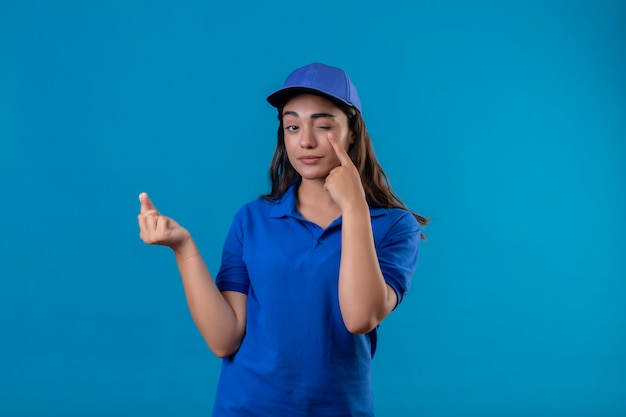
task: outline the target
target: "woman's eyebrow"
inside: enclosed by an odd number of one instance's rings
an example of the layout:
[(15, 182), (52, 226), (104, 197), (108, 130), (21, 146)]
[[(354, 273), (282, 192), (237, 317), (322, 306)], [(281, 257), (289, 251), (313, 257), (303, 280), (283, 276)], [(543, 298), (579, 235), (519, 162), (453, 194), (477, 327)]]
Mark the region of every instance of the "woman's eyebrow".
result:
[(311, 115), (311, 119), (326, 118), (334, 118), (335, 116), (335, 115), (327, 113), (316, 113)]
[[(321, 112), (323, 113), (315, 113), (310, 116), (311, 119), (328, 118), (335, 118), (335, 115), (329, 113), (325, 113)], [(290, 116), (299, 117), (298, 113), (293, 111), (284, 111), (282, 115), (283, 117), (288, 116)]]

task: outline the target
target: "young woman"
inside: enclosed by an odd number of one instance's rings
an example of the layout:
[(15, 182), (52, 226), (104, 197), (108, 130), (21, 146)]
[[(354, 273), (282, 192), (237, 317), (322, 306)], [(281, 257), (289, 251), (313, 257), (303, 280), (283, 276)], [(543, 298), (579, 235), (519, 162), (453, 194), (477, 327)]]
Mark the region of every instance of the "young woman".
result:
[(160, 214), (145, 193), (140, 194), (141, 211), (138, 217), (141, 238), (148, 244), (166, 245), (173, 249), (182, 279), (189, 308), (195, 323), (212, 351), (224, 359), (213, 411), (215, 416), (372, 416), (371, 365), (377, 342), (377, 327), (405, 296), (416, 266), (421, 230), (427, 219), (409, 211), (392, 191), (376, 159), (361, 114), (361, 104), (357, 91), (343, 70), (322, 64), (311, 64), (296, 70), (288, 76), (283, 87), (268, 97), (268, 102), (278, 109), (279, 124), (277, 145), (270, 168), (271, 192), (244, 206), (236, 215), (224, 245), (221, 266), (214, 282), (189, 232), (171, 219)]

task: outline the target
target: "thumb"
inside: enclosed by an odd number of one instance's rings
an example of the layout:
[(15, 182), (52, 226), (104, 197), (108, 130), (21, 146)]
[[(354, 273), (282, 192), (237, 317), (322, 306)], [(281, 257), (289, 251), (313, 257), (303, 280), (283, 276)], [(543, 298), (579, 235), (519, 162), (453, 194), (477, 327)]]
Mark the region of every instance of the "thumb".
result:
[(147, 193), (143, 192), (139, 195), (139, 199), (141, 203), (141, 210), (140, 208), (141, 213), (143, 213), (150, 210), (155, 210), (156, 212), (156, 208), (154, 206)]

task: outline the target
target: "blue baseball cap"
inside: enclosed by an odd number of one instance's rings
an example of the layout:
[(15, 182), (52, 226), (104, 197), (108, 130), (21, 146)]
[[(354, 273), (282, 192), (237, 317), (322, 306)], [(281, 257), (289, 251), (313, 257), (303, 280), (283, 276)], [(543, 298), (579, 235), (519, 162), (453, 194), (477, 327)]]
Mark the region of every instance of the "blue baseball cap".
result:
[(292, 72), (286, 79), (282, 88), (269, 95), (267, 98), (268, 103), (277, 108), (281, 107), (292, 97), (297, 94), (310, 93), (329, 97), (345, 103), (361, 112), (361, 104), (358, 92), (345, 71), (339, 68), (319, 63), (313, 63), (297, 69)]

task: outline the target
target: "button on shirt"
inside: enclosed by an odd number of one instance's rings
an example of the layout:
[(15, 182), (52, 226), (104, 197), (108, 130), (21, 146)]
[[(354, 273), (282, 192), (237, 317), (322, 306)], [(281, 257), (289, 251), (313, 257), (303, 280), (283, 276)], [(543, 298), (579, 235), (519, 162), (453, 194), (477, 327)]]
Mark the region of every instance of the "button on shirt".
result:
[[(236, 215), (224, 245), (221, 267), (215, 279), (220, 291), (238, 291), (248, 295), (246, 332), (237, 353), (223, 360), (213, 416), (373, 416), (371, 385), (371, 362), (375, 351), (377, 330), (364, 335), (351, 334), (344, 325), (338, 301), (338, 281), (341, 250), (341, 216), (325, 229), (301, 217), (296, 208), (296, 183), (278, 201), (256, 200), (244, 206)], [(406, 293), (416, 266), (420, 234), (420, 225), (410, 212), (399, 209), (369, 208), (375, 244), (381, 270), (386, 281), (395, 291), (400, 302)]]

